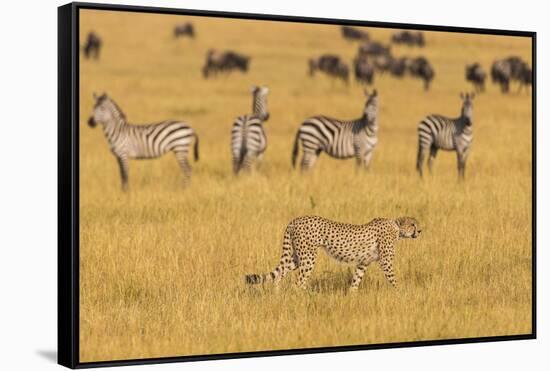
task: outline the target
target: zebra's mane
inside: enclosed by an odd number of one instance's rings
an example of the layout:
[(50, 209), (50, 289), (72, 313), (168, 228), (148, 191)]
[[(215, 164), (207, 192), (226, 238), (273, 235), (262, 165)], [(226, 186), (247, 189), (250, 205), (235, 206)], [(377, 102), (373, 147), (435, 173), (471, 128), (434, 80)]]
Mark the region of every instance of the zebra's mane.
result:
[(114, 100), (106, 95), (107, 94), (104, 94), (99, 97), (97, 101), (97, 105), (99, 105), (103, 103), (103, 102), (107, 102), (111, 104), (112, 110), (113, 108), (115, 112), (118, 117), (125, 122), (126, 122), (126, 116), (125, 114)]

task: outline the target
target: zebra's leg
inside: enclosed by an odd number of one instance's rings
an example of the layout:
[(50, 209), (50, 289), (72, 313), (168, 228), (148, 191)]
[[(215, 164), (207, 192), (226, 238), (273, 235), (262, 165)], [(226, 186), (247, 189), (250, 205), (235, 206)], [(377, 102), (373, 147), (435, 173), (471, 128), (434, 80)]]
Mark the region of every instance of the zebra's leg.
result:
[(184, 185), (188, 185), (190, 181), (191, 177), (192, 170), (188, 160), (188, 155), (187, 151), (175, 151), (175, 156), (182, 171), (184, 178)]
[(315, 164), (319, 154), (313, 151), (304, 149), (303, 151), (303, 155), (301, 163), (301, 172), (305, 172), (311, 169), (314, 165)]
[(241, 164), (241, 171), (247, 172), (251, 171), (255, 163), (256, 157), (257, 159), (257, 154), (249, 151), (248, 150), (246, 154), (245, 154)]
[(233, 172), (236, 176), (239, 173), (240, 169), (240, 164), (241, 166), (240, 159), (240, 149), (239, 152), (233, 152), (232, 154), (232, 158)]
[(357, 148), (353, 149), (355, 150), (356, 168), (356, 171), (360, 171), (359, 170), (363, 165), (364, 161), (364, 157), (361, 154), (360, 150)]
[(298, 264), (299, 274), (297, 284), (298, 287), (302, 289), (306, 289), (307, 280), (308, 280), (313, 270), (315, 263), (317, 252), (317, 247), (308, 247), (304, 246), (297, 251), (298, 259), (299, 263)]
[(365, 170), (368, 170), (369, 168), (373, 153), (372, 149), (371, 151), (368, 151), (364, 156), (363, 165)]
[(468, 151), (466, 150), (464, 151), (457, 151), (458, 172), (459, 177), (459, 181), (463, 181), (465, 177), (465, 168), (466, 162), (468, 155)]
[(264, 155), (264, 152), (257, 154), (255, 162), (256, 169), (259, 169), (262, 163)]
[(423, 165), (426, 153), (426, 148), (419, 144), (416, 168), (421, 178), (423, 175)]
[(128, 160), (126, 156), (124, 155), (119, 155), (118, 154), (117, 159), (119, 166), (121, 178), (122, 186), (122, 190), (127, 192), (128, 188)]
[(433, 145), (430, 148), (430, 154), (428, 160), (428, 165), (429, 173), (432, 174), (433, 162), (437, 154), (438, 149)]

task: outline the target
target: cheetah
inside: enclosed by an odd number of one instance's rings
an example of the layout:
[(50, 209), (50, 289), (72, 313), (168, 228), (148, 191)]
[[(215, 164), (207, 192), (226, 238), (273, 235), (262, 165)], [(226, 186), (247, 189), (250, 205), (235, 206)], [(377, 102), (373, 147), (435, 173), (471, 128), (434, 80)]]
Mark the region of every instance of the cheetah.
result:
[(336, 222), (317, 216), (304, 216), (295, 219), (287, 226), (284, 235), (282, 255), (278, 266), (271, 272), (263, 274), (250, 274), (245, 277), (246, 283), (250, 285), (271, 282), (277, 284), (288, 273), (299, 268), (299, 276), (297, 282), (298, 287), (305, 289), (307, 281), (313, 270), (319, 247), (323, 247), (329, 256), (341, 262), (356, 265), (356, 269), (351, 282), (350, 290), (356, 290), (362, 279), (369, 264), (377, 260), (386, 278), (393, 287), (397, 287), (393, 269), (394, 245), (397, 240), (405, 238), (417, 238), (421, 232), (416, 219), (411, 217), (400, 217), (396, 219), (376, 218), (366, 224), (358, 225)]

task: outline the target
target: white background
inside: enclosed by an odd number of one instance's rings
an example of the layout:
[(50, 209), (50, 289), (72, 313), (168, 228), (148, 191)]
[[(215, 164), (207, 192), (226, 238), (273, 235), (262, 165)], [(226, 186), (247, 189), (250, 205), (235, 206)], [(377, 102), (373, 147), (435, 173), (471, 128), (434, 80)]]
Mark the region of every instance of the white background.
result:
[[(0, 370), (44, 370), (61, 368), (55, 364), (56, 340), (56, 295), (57, 119), (57, 7), (64, 2), (52, 0), (3, 2), (0, 14), (0, 166)], [(544, 1), (496, 1), (488, 2), (464, 0), (446, 1), (353, 1), (349, 0), (300, 2), (289, 0), (256, 1), (236, 0), (177, 1), (157, 0), (150, 2), (125, 0), (129, 4), (214, 10), (443, 25), (538, 31), (538, 131), (538, 255), (538, 340), (338, 353), (131, 367), (125, 369), (186, 370), (265, 370), (305, 368), (340, 369), (355, 367), (367, 370), (383, 369), (462, 370), (474, 369), (507, 370), (540, 369), (547, 367), (550, 349), (549, 325), (544, 311), (547, 307), (549, 295), (543, 295), (543, 289), (548, 287), (548, 275), (543, 271), (549, 264), (547, 251), (549, 239), (545, 232), (550, 216), (548, 210), (549, 168), (550, 151), (548, 143), (550, 139), (546, 118), (550, 82), (546, 70), (549, 66), (549, 22)]]

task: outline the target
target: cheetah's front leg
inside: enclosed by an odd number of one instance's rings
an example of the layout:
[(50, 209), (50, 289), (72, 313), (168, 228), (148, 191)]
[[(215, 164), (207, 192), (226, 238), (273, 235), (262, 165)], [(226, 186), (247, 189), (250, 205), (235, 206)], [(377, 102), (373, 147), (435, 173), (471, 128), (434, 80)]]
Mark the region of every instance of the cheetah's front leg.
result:
[(382, 269), (387, 280), (393, 287), (397, 288), (397, 281), (396, 281), (393, 269), (393, 249), (386, 249), (381, 251), (381, 255), (379, 261), (380, 266)]

